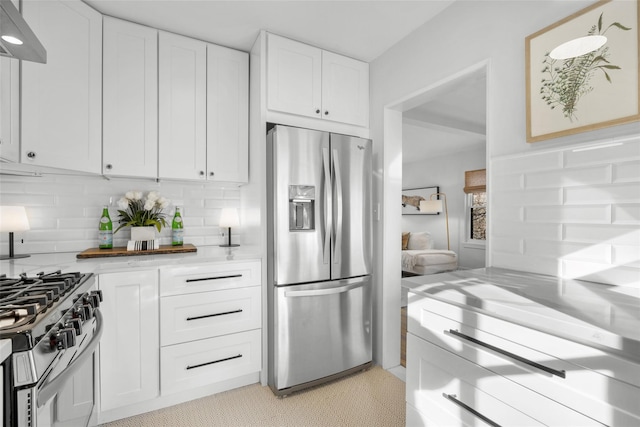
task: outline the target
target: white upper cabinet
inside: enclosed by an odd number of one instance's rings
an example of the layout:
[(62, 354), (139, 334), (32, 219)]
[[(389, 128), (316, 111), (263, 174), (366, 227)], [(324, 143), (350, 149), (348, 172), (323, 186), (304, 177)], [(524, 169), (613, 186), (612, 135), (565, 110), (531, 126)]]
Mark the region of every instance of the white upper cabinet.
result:
[(327, 51), (322, 51), (322, 93), (323, 117), (332, 120), (367, 127), (369, 126), (369, 64)]
[(23, 163), (96, 173), (101, 173), (101, 163), (102, 15), (79, 0), (65, 1), (52, 0), (48, 1), (23, 1), (23, 15), (47, 50), (47, 64), (22, 61), (22, 133), (21, 156)]
[(206, 81), (207, 75), (206, 64), (206, 43), (185, 37), (159, 31), (159, 177), (177, 179), (206, 179), (206, 112), (207, 104)]
[(0, 159), (3, 161), (18, 162), (20, 153), (19, 123), (19, 61), (16, 59), (11, 59), (4, 57), (0, 57)]
[(274, 110), (311, 117), (321, 118), (322, 106), (322, 51), (314, 47), (272, 34), (268, 34), (267, 75), (267, 108)]
[(248, 182), (248, 53), (208, 44), (207, 49), (207, 179), (212, 181), (235, 182)]
[(158, 174), (158, 86), (158, 30), (109, 17), (104, 17), (103, 64), (103, 150), (102, 173), (106, 175), (156, 178)]
[(369, 126), (369, 69), (368, 64), (279, 36), (268, 34), (267, 50), (267, 109), (309, 117), (320, 118), (365, 127)]

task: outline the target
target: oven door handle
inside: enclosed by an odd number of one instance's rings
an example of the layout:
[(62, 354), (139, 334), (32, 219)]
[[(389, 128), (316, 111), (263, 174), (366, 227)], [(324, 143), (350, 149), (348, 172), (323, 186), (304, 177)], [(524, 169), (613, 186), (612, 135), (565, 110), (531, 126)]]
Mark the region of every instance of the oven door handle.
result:
[(75, 373), (94, 352), (98, 346), (103, 330), (103, 318), (98, 308), (94, 309), (94, 315), (96, 319), (96, 329), (90, 341), (82, 351), (67, 367), (54, 378), (45, 382), (37, 394), (37, 408), (41, 407), (52, 398), (55, 394), (59, 392), (66, 381), (73, 377)]

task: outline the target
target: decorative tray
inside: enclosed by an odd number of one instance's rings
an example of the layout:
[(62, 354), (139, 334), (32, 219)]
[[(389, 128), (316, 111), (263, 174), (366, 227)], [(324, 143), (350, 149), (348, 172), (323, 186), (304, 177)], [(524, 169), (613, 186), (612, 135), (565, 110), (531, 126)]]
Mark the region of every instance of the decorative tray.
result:
[(147, 255), (154, 255), (169, 254), (184, 253), (197, 252), (197, 248), (191, 244), (185, 244), (181, 246), (161, 245), (159, 249), (147, 250), (134, 250), (128, 251), (126, 247), (115, 247), (111, 249), (90, 248), (80, 253), (75, 256), (79, 259), (107, 257), (132, 256)]

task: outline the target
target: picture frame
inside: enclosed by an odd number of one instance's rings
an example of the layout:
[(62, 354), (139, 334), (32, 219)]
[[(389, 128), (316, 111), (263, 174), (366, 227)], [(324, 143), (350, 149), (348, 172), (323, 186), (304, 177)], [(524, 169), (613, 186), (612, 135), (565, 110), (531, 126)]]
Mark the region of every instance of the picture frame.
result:
[[(422, 213), (419, 209), (419, 200), (429, 200), (431, 195), (434, 194), (439, 193), (439, 186), (430, 186), (426, 187), (407, 189), (402, 189), (402, 215), (439, 215), (437, 214)], [(440, 199), (438, 195), (436, 199)]]
[[(525, 38), (526, 110), (526, 139), (528, 143), (546, 140), (640, 120), (640, 74), (638, 70), (638, 59), (640, 55), (640, 8), (637, 1), (601, 0)], [(554, 59), (548, 55), (552, 50), (566, 42), (590, 35), (603, 35), (607, 42), (597, 49), (574, 58)]]

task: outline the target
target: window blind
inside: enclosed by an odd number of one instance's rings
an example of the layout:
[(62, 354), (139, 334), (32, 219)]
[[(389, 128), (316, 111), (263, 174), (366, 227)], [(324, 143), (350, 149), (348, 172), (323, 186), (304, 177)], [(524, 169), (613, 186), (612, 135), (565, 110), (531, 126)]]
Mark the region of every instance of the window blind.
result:
[(465, 182), (464, 193), (471, 193), (486, 192), (486, 169), (481, 169), (479, 170), (465, 171)]

